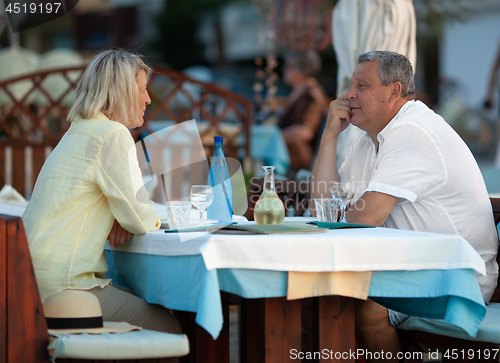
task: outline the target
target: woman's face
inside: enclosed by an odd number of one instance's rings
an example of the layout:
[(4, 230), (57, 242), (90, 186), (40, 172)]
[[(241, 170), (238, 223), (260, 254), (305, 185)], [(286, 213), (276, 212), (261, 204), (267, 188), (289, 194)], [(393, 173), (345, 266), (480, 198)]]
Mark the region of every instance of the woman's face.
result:
[(137, 82), (138, 91), (139, 99), (139, 113), (137, 123), (134, 127), (140, 127), (144, 122), (144, 115), (146, 108), (151, 102), (147, 89), (147, 78), (145, 70), (140, 70), (136, 78)]

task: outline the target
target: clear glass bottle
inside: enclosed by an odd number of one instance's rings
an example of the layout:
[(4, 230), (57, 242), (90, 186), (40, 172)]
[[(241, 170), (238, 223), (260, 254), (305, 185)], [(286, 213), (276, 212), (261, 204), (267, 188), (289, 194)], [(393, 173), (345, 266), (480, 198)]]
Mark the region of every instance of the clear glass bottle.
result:
[(254, 215), (255, 222), (259, 225), (264, 225), (283, 224), (285, 215), (284, 205), (277, 194), (275, 190), (274, 172), (275, 166), (263, 166), (265, 173), (263, 191), (255, 206)]
[(214, 153), (211, 162), (207, 184), (213, 186), (214, 198), (212, 204), (207, 209), (207, 218), (217, 220), (221, 223), (231, 223), (232, 219), (232, 187), (229, 173), (223, 149), (223, 137), (219, 136), (214, 136)]

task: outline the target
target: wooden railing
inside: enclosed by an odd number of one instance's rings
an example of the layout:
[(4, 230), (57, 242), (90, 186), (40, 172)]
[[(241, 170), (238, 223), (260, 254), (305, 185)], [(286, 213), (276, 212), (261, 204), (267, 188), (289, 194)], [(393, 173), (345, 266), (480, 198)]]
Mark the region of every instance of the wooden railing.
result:
[[(45, 160), (69, 126), (66, 119), (77, 82), (83, 72), (84, 67), (51, 70), (27, 75), (8, 80), (0, 83), (0, 185), (10, 184), (26, 197), (30, 197), (37, 176)], [(239, 95), (217, 86), (192, 79), (181, 73), (170, 70), (155, 69), (150, 81), (148, 88), (152, 103), (147, 109), (144, 126), (131, 131), (136, 141), (155, 132), (162, 124), (153, 121), (166, 121), (177, 124), (194, 118), (200, 126), (200, 136), (206, 156), (211, 156), (213, 151), (213, 135), (224, 136), (224, 147), (227, 156), (236, 158), (246, 155), (245, 163), (250, 163), (250, 144), (249, 139), (252, 116), (252, 102)], [(179, 161), (194, 144), (190, 142), (172, 148), (172, 161)], [(57, 81), (59, 86), (56, 92), (50, 85)], [(200, 181), (207, 176), (196, 175), (196, 181)], [(178, 180), (172, 180), (173, 184), (178, 184)], [(184, 158), (184, 164), (190, 162)], [(226, 127), (220, 127), (223, 122)]]

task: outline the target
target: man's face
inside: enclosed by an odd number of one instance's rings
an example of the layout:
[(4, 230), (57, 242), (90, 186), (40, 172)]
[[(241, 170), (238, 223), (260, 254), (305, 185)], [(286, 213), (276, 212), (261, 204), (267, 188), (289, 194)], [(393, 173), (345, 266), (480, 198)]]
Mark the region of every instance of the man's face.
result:
[(391, 94), (391, 85), (386, 86), (382, 86), (378, 73), (379, 61), (368, 61), (362, 63), (357, 66), (351, 78), (351, 87), (347, 94), (350, 103), (352, 115), (350, 123), (369, 133), (373, 137), (372, 133), (377, 134), (381, 131), (390, 120), (389, 118), (390, 109), (388, 101)]

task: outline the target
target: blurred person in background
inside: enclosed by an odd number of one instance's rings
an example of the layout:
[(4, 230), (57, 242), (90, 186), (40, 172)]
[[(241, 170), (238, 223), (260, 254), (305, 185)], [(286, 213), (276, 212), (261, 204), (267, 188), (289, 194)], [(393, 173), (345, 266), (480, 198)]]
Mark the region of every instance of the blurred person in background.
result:
[(278, 124), (282, 131), (291, 157), (291, 169), (289, 173), (293, 176), (300, 169), (312, 169), (313, 158), (319, 142), (321, 128), (327, 109), (327, 100), (326, 93), (314, 77), (321, 73), (321, 60), (318, 53), (314, 51), (288, 53), (286, 57), (283, 74), (283, 82), (292, 88), (292, 90), (286, 101), (286, 105)]
[[(497, 100), (499, 91), (498, 86), (499, 81), (500, 57), (500, 39), (499, 39), (496, 52), (491, 71), (489, 77), (488, 88), (486, 98), (484, 102), (484, 106), (485, 110), (490, 110), (494, 112), (494, 108), (497, 102), (498, 102), (497, 113), (496, 112), (497, 118), (500, 117), (500, 104)], [(494, 166), (497, 168), (500, 168), (500, 139), (497, 145), (496, 154), (494, 162)], [(500, 125), (497, 125), (497, 132), (499, 131)]]
[(49, 294), (68, 289), (87, 290), (99, 299), (104, 321), (125, 321), (148, 329), (173, 333), (181, 333), (180, 324), (169, 310), (161, 306), (150, 304), (133, 293), (111, 285), (111, 280), (105, 277), (107, 266), (104, 248), (107, 238), (111, 247), (120, 247), (135, 234), (142, 234), (159, 229), (160, 220), (152, 203), (145, 203), (138, 200), (138, 192), (143, 185), (141, 172), (138, 165), (135, 142), (129, 130), (141, 126), (147, 105), (151, 103), (147, 89), (147, 84), (152, 71), (138, 55), (120, 49), (103, 51), (91, 60), (77, 86), (74, 102), (68, 116), (71, 126), (46, 160), (38, 177), (32, 197), (23, 215), (31, 255), (42, 303)]
[(496, 95), (498, 92), (498, 88), (497, 90), (499, 72), (500, 64), (500, 38), (497, 46), (497, 50), (494, 61), (491, 71), (489, 79), (488, 88), (486, 99), (484, 103), (485, 108), (489, 109), (496, 105), (495, 104)]

